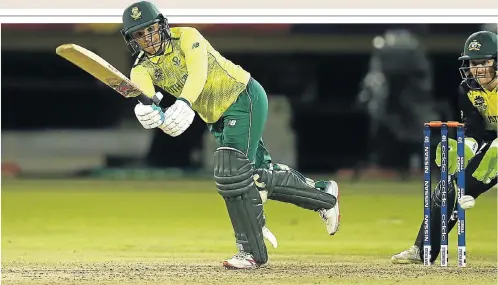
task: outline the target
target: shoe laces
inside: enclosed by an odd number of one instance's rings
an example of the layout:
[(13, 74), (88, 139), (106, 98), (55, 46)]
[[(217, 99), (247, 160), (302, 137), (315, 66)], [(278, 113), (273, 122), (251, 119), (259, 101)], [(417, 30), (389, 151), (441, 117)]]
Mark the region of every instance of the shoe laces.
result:
[(233, 258), (238, 259), (246, 259), (250, 257), (250, 254), (249, 254), (245, 252), (242, 251), (233, 256)]

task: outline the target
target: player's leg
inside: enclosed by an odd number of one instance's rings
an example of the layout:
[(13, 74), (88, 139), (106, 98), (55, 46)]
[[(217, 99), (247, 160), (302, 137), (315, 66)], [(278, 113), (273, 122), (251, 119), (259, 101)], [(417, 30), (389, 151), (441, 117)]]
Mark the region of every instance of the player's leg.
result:
[[(224, 138), (223, 134), (224, 126), (224, 121), (222, 117), (219, 121), (212, 124), (207, 124), (208, 129), (215, 139), (217, 143), (218, 147), (224, 146)], [(224, 261), (225, 265), (229, 267), (240, 266), (244, 267), (244, 265), (247, 266), (252, 267), (252, 263), (246, 260), (247, 255), (243, 254), (244, 253), (239, 253), (233, 257)], [(273, 234), (266, 226), (266, 219), (263, 214), (262, 227), (262, 231), (263, 237), (267, 239), (272, 245), (275, 249), (278, 245), (277, 238)]]
[(227, 147), (219, 147), (214, 154), (214, 178), (219, 193), (224, 199), (233, 228), (239, 253), (233, 257), (224, 261), (224, 266), (228, 268), (239, 269), (247, 269), (256, 268), (268, 261), (267, 249), (264, 243), (262, 230), (264, 223), (263, 204), (257, 188), (255, 187), (253, 177), (253, 166), (244, 153), (236, 149)]
[(255, 80), (251, 78), (245, 91), (241, 93), (235, 103), (227, 109), (222, 118), (223, 124), (223, 146), (232, 147), (241, 151), (246, 154), (251, 163), (256, 166), (256, 157), (258, 149), (266, 123), (268, 115), (268, 99), (262, 86)]
[(264, 202), (269, 199), (293, 204), (302, 208), (318, 212), (320, 216), (325, 223), (328, 233), (333, 236), (338, 230), (340, 223), (339, 198), (339, 189), (336, 181), (314, 181), (304, 176), (296, 170), (292, 169), (286, 165), (278, 163), (272, 163), (271, 155), (265, 146), (263, 140), (260, 140), (256, 154), (255, 169), (255, 181)]
[[(256, 162), (256, 155), (258, 147), (266, 122), (268, 110), (268, 100), (262, 87), (255, 80), (251, 79), (245, 91), (241, 93), (236, 101), (225, 112), (218, 122), (209, 127), (211, 132), (215, 137), (220, 146), (238, 150), (247, 157), (253, 168)], [(226, 267), (244, 268), (243, 265), (250, 266), (250, 259), (243, 248), (238, 246), (240, 252), (231, 258), (224, 261)], [(263, 236), (269, 240), (275, 248), (278, 245), (275, 237), (266, 226), (266, 220), (263, 211), (261, 207), (261, 229)], [(259, 191), (255, 191), (259, 196)]]
[(216, 122), (211, 124), (207, 124), (208, 129), (211, 134), (215, 139), (218, 146), (221, 146), (223, 143), (223, 122), (224, 121), (220, 120)]
[(339, 198), (339, 189), (338, 184), (334, 181), (314, 181), (306, 177), (298, 171), (291, 168), (286, 165), (275, 163), (271, 163), (268, 168), (259, 168), (255, 170), (256, 185), (259, 189), (264, 202), (266, 198), (295, 205), (302, 208), (318, 212), (325, 223), (327, 230), (330, 235), (334, 235), (338, 230), (340, 223)]
[(340, 224), (339, 197), (339, 189), (336, 181), (314, 181), (304, 176), (296, 170), (292, 169), (286, 165), (278, 163), (272, 163), (271, 155), (265, 146), (263, 140), (260, 140), (256, 154), (256, 159), (255, 163), (256, 167), (255, 174), (256, 184), (260, 190), (260, 193), (264, 203), (268, 198), (273, 200), (290, 203), (305, 209), (317, 211), (325, 224), (328, 232), (331, 236), (337, 232)]
[[(481, 195), (493, 187), (497, 182), (496, 178), (489, 184), (485, 184), (475, 179), (472, 174), (478, 166), (487, 150), (489, 146), (488, 144), (470, 160), (465, 170), (465, 179), (466, 183), (465, 188), (466, 195), (476, 199)], [(440, 252), (441, 219), (440, 216), (441, 212), (440, 208), (442, 199), (439, 182), (432, 194), (431, 205), (431, 219), (430, 223), (431, 229), (431, 263), (437, 258)], [(422, 220), (414, 245), (402, 252), (397, 254), (392, 257), (392, 262), (401, 264), (412, 263), (422, 263), (423, 258), (422, 245), (423, 247), (424, 224)], [(456, 197), (457, 193), (456, 184), (456, 176), (452, 176), (452, 183), (448, 183), (448, 190), (447, 201), (452, 206), (448, 207), (449, 213), (447, 223), (447, 233), (449, 234), (454, 227), (457, 221), (456, 214)]]
[[(337, 183), (333, 181), (320, 181), (316, 183), (295, 170), (286, 167), (279, 169), (277, 164), (271, 164), (271, 157), (263, 142), (262, 137), (268, 114), (268, 98), (263, 88), (256, 80), (251, 80), (245, 92), (240, 95), (238, 99), (225, 113), (223, 117), (223, 145), (242, 150), (254, 164), (256, 169), (255, 176), (258, 174), (257, 185), (260, 190), (267, 191), (269, 199), (290, 203), (306, 209), (317, 211), (325, 222), (329, 233), (334, 234), (338, 229), (340, 217), (338, 206), (336, 207), (339, 190)], [(272, 169), (267, 168), (272, 165)]]
[(255, 169), (262, 168), (270, 168), (272, 165), (272, 158), (270, 153), (266, 147), (262, 138), (261, 138), (258, 143), (254, 164), (255, 165)]
[[(431, 262), (433, 262), (437, 257), (440, 251), (441, 219), (441, 204), (442, 200), (441, 181), (436, 187), (431, 196), (431, 218), (430, 222), (431, 238)], [(424, 222), (422, 222), (414, 245), (407, 250), (395, 255), (392, 259), (393, 263), (422, 263), (422, 249), (424, 230)], [(447, 192), (448, 214), (448, 218), (446, 222), (447, 227), (446, 227), (448, 235), (457, 220), (450, 218), (453, 210), (456, 209), (456, 198), (455, 177), (451, 177), (451, 183), (448, 183)]]

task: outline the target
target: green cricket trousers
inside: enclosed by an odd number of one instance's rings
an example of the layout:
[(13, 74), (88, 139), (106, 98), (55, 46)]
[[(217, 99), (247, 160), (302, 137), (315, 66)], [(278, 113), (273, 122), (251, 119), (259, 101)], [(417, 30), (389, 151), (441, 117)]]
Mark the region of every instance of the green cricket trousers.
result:
[(245, 90), (241, 93), (236, 101), (229, 107), (218, 121), (212, 124), (208, 124), (208, 129), (214, 136), (217, 142), (220, 147), (232, 147), (245, 153), (250, 161), (253, 163), (255, 168), (267, 168), (271, 162), (271, 157), (268, 151), (265, 147), (262, 137), (268, 115), (268, 100), (267, 95), (264, 89), (255, 79), (251, 78)]

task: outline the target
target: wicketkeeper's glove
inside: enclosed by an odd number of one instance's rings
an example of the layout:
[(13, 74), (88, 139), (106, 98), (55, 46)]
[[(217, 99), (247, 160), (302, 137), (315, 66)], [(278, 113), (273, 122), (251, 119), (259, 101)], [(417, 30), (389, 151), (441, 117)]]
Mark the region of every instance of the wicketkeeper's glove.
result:
[(493, 178), (497, 177), (498, 173), (498, 156), (497, 158), (498, 152), (498, 139), (495, 139), (491, 144), (491, 145), (484, 155), (479, 165), (472, 175), (476, 179), (486, 184), (489, 184)]
[[(451, 175), (455, 173), (458, 167), (457, 162), (457, 141), (453, 139), (449, 138), (448, 141), (448, 155), (447, 160), (448, 174)], [(464, 167), (466, 167), (468, 162), (471, 158), (475, 156), (477, 149), (478, 145), (475, 139), (471, 138), (465, 138), (465, 146)], [(441, 167), (441, 143), (439, 143), (436, 150), (436, 157), (435, 161), (438, 167)]]

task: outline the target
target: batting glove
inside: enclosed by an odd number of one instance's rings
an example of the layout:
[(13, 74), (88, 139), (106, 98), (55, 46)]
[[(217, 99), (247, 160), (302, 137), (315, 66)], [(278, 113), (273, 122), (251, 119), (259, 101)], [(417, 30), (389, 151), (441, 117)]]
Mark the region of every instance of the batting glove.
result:
[(492, 179), (498, 176), (498, 164), (497, 166), (498, 160), (497, 156), (498, 154), (498, 139), (495, 139), (484, 155), (479, 165), (472, 175), (476, 179), (486, 184), (490, 183)]
[[(448, 153), (447, 162), (448, 174), (453, 175), (456, 171), (458, 166), (457, 159), (457, 141), (453, 139), (449, 138), (448, 141)], [(465, 138), (465, 144), (464, 168), (470, 159), (475, 156), (477, 149), (478, 145), (475, 139), (471, 138)], [(436, 150), (436, 157), (435, 161), (438, 167), (441, 167), (441, 143), (439, 143)]]
[[(142, 125), (146, 129), (152, 129), (160, 126), (164, 121), (165, 116), (164, 113), (160, 107), (155, 105), (144, 105), (140, 103), (135, 106), (134, 112), (138, 120)], [(155, 96), (160, 100), (164, 97), (159, 91)]]
[(183, 133), (192, 123), (195, 117), (195, 113), (191, 107), (189, 103), (181, 99), (177, 99), (175, 103), (165, 111), (164, 116), (164, 122), (159, 126), (163, 131), (171, 136), (175, 137)]

